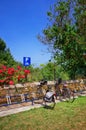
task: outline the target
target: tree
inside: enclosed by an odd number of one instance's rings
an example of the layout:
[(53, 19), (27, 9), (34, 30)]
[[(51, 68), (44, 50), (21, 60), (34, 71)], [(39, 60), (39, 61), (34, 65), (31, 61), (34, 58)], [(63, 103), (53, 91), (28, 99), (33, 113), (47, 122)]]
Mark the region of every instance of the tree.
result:
[[(77, 33), (79, 36), (79, 42), (81, 45), (82, 50), (83, 48), (83, 56), (86, 55), (86, 0), (75, 0), (75, 6), (74, 11), (75, 9), (74, 13), (75, 23), (77, 31)], [(84, 63), (80, 69), (78, 70), (79, 74), (80, 72), (81, 74), (86, 76), (86, 58), (84, 58)]]
[(6, 45), (4, 41), (0, 38), (0, 51), (5, 51), (6, 47)]
[(85, 66), (85, 63), (83, 58), (83, 54), (84, 50), (80, 43), (81, 39), (81, 37), (78, 32), (78, 27), (76, 27), (76, 21), (75, 23), (73, 22), (74, 18), (72, 14), (72, 17), (70, 16), (70, 12), (71, 10), (73, 14), (74, 8), (73, 10), (72, 6), (72, 2), (74, 3), (74, 0), (71, 1), (69, 0), (66, 1), (62, 0), (58, 2), (57, 2), (51, 10), (46, 14), (48, 15), (50, 24), (43, 30), (43, 35), (39, 35), (38, 38), (39, 40), (45, 44), (47, 44), (52, 47), (54, 53), (53, 54), (55, 58), (56, 61), (65, 68), (65, 71), (69, 73), (70, 77), (75, 79), (75, 75), (79, 72), (78, 70), (83, 66)]
[(61, 1), (57, 1), (55, 5), (54, 3), (54, 7), (50, 8), (50, 11), (48, 12), (47, 13), (50, 24), (43, 30), (43, 35), (38, 35), (38, 39), (45, 44), (47, 44), (51, 45), (55, 52), (55, 48), (57, 52), (57, 47), (59, 51), (59, 49), (62, 49), (62, 45), (64, 44), (63, 41), (60, 42), (61, 39), (62, 41), (62, 35), (64, 31), (64, 28), (66, 24), (71, 22), (71, 19), (69, 14), (70, 10), (70, 0), (67, 0), (67, 2), (63, 1), (59, 2)]
[(54, 78), (54, 64), (49, 62), (50, 63), (45, 64), (47, 65), (42, 64), (41, 67), (41, 71), (43, 78), (43, 79), (48, 80), (53, 80)]
[[(77, 32), (81, 38), (81, 41), (79, 42), (86, 44), (86, 0), (75, 0), (76, 2), (75, 6), (76, 4), (74, 13), (75, 19), (75, 23), (77, 28)], [(85, 44), (85, 46), (86, 46), (86, 45)]]
[(67, 72), (69, 73), (71, 79), (75, 79), (76, 74), (79, 74), (77, 73), (79, 69), (81, 69), (84, 65), (83, 50), (83, 49), (79, 43), (78, 40), (79, 36), (77, 35), (76, 30), (74, 27), (68, 25), (67, 27), (66, 25), (66, 28), (64, 32), (64, 39), (65, 45), (63, 47), (63, 52), (61, 56), (62, 56), (62, 63), (63, 63), (62, 65)]
[(43, 63), (41, 66), (41, 72), (43, 76), (43, 80), (44, 79), (49, 81), (50, 79), (50, 81), (55, 80), (56, 80), (60, 77), (62, 77), (62, 79), (66, 79), (64, 80), (68, 79), (68, 77), (67, 73), (63, 72), (63, 68), (55, 63), (56, 62), (50, 61), (45, 65)]
[(0, 40), (0, 64), (3, 64), (8, 66), (12, 66), (17, 63), (14, 59), (12, 55), (11, 54), (10, 49), (6, 47), (6, 43), (1, 39)]

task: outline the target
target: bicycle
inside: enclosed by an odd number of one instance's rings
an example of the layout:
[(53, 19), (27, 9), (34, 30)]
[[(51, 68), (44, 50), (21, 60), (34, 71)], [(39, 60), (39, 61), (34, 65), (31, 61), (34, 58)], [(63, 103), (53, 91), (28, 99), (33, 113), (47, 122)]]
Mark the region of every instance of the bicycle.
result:
[[(59, 86), (58, 87), (56, 90), (56, 100), (59, 95), (59, 100), (62, 100), (60, 101), (64, 100), (68, 102), (72, 102), (70, 103), (74, 102), (75, 98), (74, 91), (67, 87), (69, 86), (66, 84), (62, 84)], [(61, 87), (60, 88), (60, 86), (61, 86)]]
[[(45, 108), (49, 108), (53, 109), (55, 106), (55, 97), (54, 93), (56, 93), (52, 91), (51, 88), (47, 83), (47, 81), (43, 80), (45, 81), (41, 81), (40, 83), (40, 87), (39, 87), (41, 91), (40, 91), (43, 97), (42, 96), (43, 102), (42, 104), (44, 105)], [(51, 104), (51, 105), (48, 104), (52, 103)], [(44, 103), (45, 104), (43, 104), (43, 103)]]

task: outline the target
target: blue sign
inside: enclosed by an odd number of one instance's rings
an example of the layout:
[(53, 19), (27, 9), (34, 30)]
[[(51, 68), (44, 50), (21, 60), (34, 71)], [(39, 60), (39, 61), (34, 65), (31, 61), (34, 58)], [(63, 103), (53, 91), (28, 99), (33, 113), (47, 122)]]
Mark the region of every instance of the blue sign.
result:
[(23, 57), (23, 64), (24, 66), (28, 66), (31, 65), (31, 58), (29, 57)]

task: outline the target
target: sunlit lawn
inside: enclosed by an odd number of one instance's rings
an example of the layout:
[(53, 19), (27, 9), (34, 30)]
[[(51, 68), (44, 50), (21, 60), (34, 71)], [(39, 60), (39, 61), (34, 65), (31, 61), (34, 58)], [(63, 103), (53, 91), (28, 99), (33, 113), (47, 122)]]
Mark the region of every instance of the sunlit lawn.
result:
[(77, 99), (72, 103), (63, 102), (57, 103), (54, 109), (54, 110), (42, 108), (38, 108), (23, 112), (0, 118), (0, 130), (86, 130), (86, 97), (80, 97)]

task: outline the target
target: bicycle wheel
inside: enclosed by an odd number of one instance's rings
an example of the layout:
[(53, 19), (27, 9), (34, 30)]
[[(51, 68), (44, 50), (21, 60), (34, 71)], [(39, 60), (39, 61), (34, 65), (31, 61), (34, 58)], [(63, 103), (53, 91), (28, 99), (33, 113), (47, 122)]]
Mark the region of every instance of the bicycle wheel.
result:
[(65, 100), (68, 102), (72, 102), (70, 103), (74, 102), (75, 99), (74, 92), (69, 89), (66, 89), (64, 93)]

